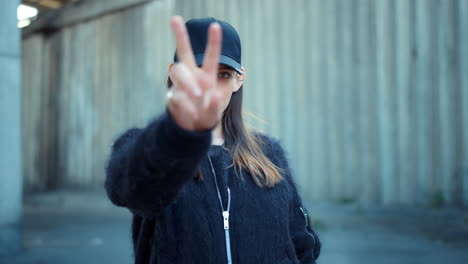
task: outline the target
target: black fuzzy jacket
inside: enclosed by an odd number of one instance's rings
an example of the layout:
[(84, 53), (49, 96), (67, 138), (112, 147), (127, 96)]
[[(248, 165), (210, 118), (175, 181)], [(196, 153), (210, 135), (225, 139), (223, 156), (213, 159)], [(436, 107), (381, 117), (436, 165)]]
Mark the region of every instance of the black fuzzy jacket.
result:
[[(133, 213), (133, 234), (135, 263), (172, 263), (184, 263), (217, 264), (226, 263), (225, 237), (222, 213), (208, 157), (210, 155), (215, 171), (223, 205), (227, 207), (227, 186), (229, 186), (232, 198), (229, 222), (233, 264), (259, 264), (314, 263), (319, 256), (321, 245), (318, 237), (310, 225), (310, 220), (302, 206), (301, 201), (290, 173), (283, 149), (277, 141), (263, 134), (258, 134), (264, 143), (263, 151), (271, 161), (286, 171), (283, 175), (284, 179), (272, 188), (261, 188), (256, 185), (248, 172), (242, 170), (242, 177), (236, 176), (234, 167), (228, 167), (231, 163), (229, 152), (224, 147), (211, 145), (211, 131), (199, 132), (188, 131), (178, 126), (167, 111), (143, 129), (130, 129), (117, 139), (113, 147), (106, 171), (105, 187), (110, 200), (116, 205), (126, 207)], [(203, 180), (195, 179), (197, 169), (201, 169)]]

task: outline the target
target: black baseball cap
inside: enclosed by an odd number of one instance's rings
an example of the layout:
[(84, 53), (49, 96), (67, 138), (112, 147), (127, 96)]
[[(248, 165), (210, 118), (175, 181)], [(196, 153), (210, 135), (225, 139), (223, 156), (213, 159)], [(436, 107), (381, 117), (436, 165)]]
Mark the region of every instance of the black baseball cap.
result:
[[(220, 26), (222, 30), (222, 41), (221, 54), (219, 59), (219, 63), (226, 65), (232, 68), (240, 74), (242, 74), (241, 65), (241, 44), (239, 36), (233, 26), (226, 22), (218, 20), (212, 17), (205, 18), (198, 18), (189, 20), (185, 23), (188, 33), (196, 62), (198, 66), (202, 65), (206, 47), (208, 36), (208, 29), (211, 23), (217, 22)], [(174, 56), (174, 62), (178, 62), (177, 53)]]

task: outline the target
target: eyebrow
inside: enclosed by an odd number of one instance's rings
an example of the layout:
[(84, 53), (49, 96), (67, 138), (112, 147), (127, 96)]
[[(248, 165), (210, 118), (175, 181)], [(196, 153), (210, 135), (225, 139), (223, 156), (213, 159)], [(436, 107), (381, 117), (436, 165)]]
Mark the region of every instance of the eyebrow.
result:
[(222, 64), (219, 65), (219, 70), (234, 70), (234, 69), (226, 65)]

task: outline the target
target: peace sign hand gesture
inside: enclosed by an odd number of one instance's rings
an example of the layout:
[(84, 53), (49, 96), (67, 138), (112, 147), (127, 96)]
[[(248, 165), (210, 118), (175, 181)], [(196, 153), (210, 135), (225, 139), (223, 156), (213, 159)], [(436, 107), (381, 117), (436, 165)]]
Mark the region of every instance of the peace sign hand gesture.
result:
[(185, 129), (193, 131), (203, 131), (214, 127), (221, 118), (223, 109), (220, 108), (221, 100), (221, 95), (217, 88), (217, 76), (221, 46), (222, 33), (220, 25), (216, 23), (211, 24), (208, 31), (208, 40), (203, 63), (201, 68), (197, 66), (191, 46), (189, 37), (183, 19), (177, 16), (171, 19), (171, 25), (176, 41), (176, 51), (179, 62), (170, 67), (169, 75), (173, 83), (167, 94), (167, 101), (168, 109), (178, 125)]

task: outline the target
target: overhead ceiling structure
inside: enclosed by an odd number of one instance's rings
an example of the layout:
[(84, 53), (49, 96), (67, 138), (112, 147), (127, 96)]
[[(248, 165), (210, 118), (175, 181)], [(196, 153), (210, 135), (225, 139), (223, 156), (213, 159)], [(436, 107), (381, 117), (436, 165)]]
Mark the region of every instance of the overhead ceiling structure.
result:
[(82, 1), (80, 0), (22, 0), (21, 4), (18, 8), (18, 27), (23, 29), (30, 26), (31, 24), (35, 23), (42, 18), (48, 16), (53, 16), (51, 13), (70, 5)]
[(38, 9), (40, 13), (59, 8), (68, 3), (72, 2), (76, 2), (78, 0), (22, 0), (22, 4), (37, 8)]
[(43, 32), (49, 34), (57, 31), (64, 27), (74, 25), (88, 20), (132, 7), (146, 4), (156, 0), (70, 0), (22, 0), (22, 5), (28, 6), (29, 9), (37, 10), (36, 14), (25, 17), (24, 21), (20, 21), (18, 26), (22, 28), (22, 34), (23, 38), (38, 32)]

